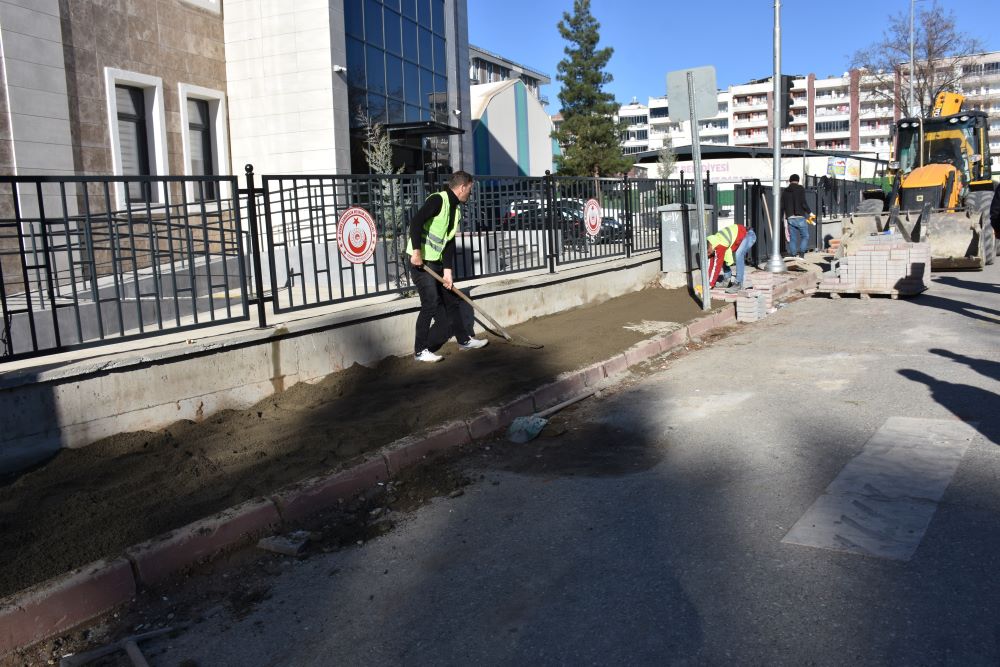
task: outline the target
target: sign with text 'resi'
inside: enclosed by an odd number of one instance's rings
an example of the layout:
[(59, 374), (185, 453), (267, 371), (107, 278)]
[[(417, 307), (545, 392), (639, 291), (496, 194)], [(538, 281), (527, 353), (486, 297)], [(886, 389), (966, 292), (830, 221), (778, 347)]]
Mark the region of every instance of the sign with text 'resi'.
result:
[(603, 216), (600, 203), (595, 199), (592, 198), (587, 200), (584, 207), (584, 221), (587, 234), (591, 236), (596, 236), (600, 231)]
[(377, 238), (376, 226), (372, 217), (366, 209), (359, 207), (353, 207), (348, 209), (340, 216), (337, 228), (337, 242), (341, 255), (348, 261), (354, 264), (360, 264), (369, 260), (373, 255)]

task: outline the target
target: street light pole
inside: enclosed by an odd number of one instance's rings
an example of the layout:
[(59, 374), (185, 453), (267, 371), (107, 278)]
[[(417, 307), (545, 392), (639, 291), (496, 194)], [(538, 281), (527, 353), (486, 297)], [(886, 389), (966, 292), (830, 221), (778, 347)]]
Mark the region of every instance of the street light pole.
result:
[(915, 0), (910, 0), (910, 21), (909, 62), (909, 92), (908, 115), (913, 118), (914, 87), (914, 20)]
[(781, 125), (782, 115), (780, 107), (781, 103), (781, 78), (780, 55), (781, 46), (780, 33), (780, 0), (774, 0), (774, 6), (773, 93), (772, 115), (773, 151), (772, 205), (771, 209), (773, 213), (771, 221), (771, 254), (767, 264), (768, 271), (772, 273), (782, 273), (786, 271), (786, 266), (780, 255), (780, 234), (781, 214), (780, 208), (781, 180)]

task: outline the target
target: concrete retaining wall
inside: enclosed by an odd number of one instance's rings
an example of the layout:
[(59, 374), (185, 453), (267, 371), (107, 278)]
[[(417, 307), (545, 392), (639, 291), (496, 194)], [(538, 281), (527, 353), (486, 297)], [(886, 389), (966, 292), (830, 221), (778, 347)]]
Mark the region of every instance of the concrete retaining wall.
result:
[[(389, 356), (410, 355), (418, 300), (413, 296), (289, 318), (263, 330), (246, 323), (194, 333), (198, 339), (185, 339), (183, 335), (123, 344), (98, 350), (79, 351), (21, 365), (0, 374), (0, 415), (4, 415), (0, 438), (0, 472), (12, 472), (38, 461), (65, 447), (82, 447), (115, 433), (161, 428), (179, 419), (201, 420), (223, 409), (242, 409), (299, 382), (312, 382), (357, 363), (371, 365)], [(503, 325), (510, 325), (582, 305), (596, 303), (641, 289), (659, 277), (659, 255), (646, 256), (548, 273), (484, 283), (472, 288), (471, 297)]]

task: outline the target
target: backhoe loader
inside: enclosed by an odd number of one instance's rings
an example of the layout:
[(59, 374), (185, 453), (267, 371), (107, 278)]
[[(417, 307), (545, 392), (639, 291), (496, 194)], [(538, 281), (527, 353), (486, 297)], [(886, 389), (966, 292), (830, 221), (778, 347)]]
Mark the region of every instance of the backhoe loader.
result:
[(980, 268), (993, 263), (996, 253), (996, 239), (1000, 231), (992, 227), (989, 216), (994, 184), (991, 179), (987, 113), (980, 111), (963, 111), (964, 95), (943, 92), (938, 94), (930, 118), (903, 118), (895, 124), (894, 160), (889, 164), (892, 187), (887, 195), (879, 191), (868, 193), (855, 214), (845, 221), (838, 257), (850, 253), (851, 248), (871, 234), (892, 231), (908, 241), (930, 243), (933, 269)]

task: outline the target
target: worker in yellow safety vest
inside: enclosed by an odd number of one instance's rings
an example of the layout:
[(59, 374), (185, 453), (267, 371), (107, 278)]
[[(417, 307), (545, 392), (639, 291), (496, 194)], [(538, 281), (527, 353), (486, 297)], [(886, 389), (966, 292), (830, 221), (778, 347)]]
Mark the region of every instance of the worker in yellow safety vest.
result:
[[(472, 338), (464, 328), (459, 308), (459, 299), (452, 291), (454, 283), (455, 238), (461, 219), (460, 205), (469, 199), (474, 185), (473, 177), (465, 171), (456, 171), (452, 175), (447, 188), (429, 196), (410, 222), (407, 249), (410, 259), (410, 275), (419, 295), (421, 305), (416, 324), (414, 347), (415, 360), (422, 362), (437, 362), (444, 358), (429, 349), (428, 342), (431, 324), (443, 303), (450, 329), (461, 350), (480, 349), (488, 344), (488, 340)], [(424, 269), (425, 264), (443, 278), (443, 285)]]
[[(708, 273), (710, 287), (715, 287), (721, 272), (729, 285), (727, 291), (731, 293), (739, 291), (743, 286), (745, 267), (745, 258), (750, 248), (756, 243), (756, 233), (743, 225), (734, 223), (722, 227), (714, 234), (707, 237), (709, 262)], [(733, 282), (729, 267), (736, 264), (736, 276)]]

